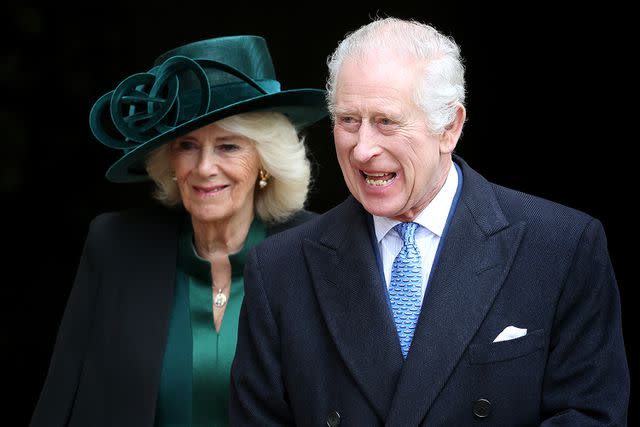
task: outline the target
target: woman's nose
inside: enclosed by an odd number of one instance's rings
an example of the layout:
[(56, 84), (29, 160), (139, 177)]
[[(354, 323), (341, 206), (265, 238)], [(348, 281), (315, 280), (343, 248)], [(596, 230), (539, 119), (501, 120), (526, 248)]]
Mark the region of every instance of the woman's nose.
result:
[(205, 177), (208, 177), (217, 175), (219, 171), (219, 157), (211, 150), (206, 149), (201, 151), (198, 161), (197, 168), (199, 174)]

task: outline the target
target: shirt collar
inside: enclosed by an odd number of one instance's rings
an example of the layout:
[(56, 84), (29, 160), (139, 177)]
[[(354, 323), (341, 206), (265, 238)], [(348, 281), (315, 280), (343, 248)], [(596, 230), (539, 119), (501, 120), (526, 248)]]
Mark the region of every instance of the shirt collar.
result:
[[(458, 178), (457, 168), (452, 164), (450, 168), (445, 182), (440, 190), (433, 199), (418, 215), (414, 221), (427, 229), (431, 232), (439, 237), (442, 235), (453, 200), (455, 196), (458, 184)], [(379, 243), (395, 225), (401, 222), (394, 219), (373, 215), (374, 224), (377, 242)]]

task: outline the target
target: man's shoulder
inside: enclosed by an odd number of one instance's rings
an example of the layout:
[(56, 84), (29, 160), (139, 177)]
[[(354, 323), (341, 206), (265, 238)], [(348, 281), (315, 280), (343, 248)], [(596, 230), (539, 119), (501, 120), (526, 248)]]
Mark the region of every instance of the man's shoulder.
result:
[(464, 202), (473, 206), (472, 210), (478, 211), (486, 207), (494, 206), (494, 197), (498, 207), (509, 222), (523, 221), (533, 225), (537, 225), (541, 227), (553, 227), (568, 223), (586, 224), (594, 218), (582, 211), (558, 202), (543, 197), (488, 181), (480, 174), (471, 168), (461, 159), (457, 156), (456, 160), (463, 169), (463, 192), (466, 196)]
[(260, 251), (269, 251), (278, 250), (282, 247), (292, 248), (296, 248), (301, 246), (305, 240), (320, 240), (323, 235), (339, 226), (343, 228), (345, 221), (349, 221), (350, 215), (357, 214), (359, 206), (352, 197), (348, 197), (345, 201), (330, 209), (323, 213), (306, 213), (301, 221), (297, 221), (294, 225), (281, 229), (277, 233), (273, 233), (256, 247)]
[(567, 222), (578, 223), (587, 223), (594, 219), (592, 216), (585, 212), (570, 206), (536, 195), (495, 184), (493, 184), (496, 196), (503, 210), (508, 217), (517, 218), (531, 222), (550, 223)]
[(297, 211), (283, 222), (271, 223), (267, 224), (267, 236), (271, 236), (280, 233), (284, 231), (298, 226), (313, 219), (319, 215), (318, 213), (303, 209)]

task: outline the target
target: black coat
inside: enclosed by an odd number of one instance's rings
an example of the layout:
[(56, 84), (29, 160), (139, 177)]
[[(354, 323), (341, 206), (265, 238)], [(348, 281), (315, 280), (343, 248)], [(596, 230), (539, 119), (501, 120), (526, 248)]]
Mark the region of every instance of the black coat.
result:
[[(320, 217), (253, 247), (245, 268), (245, 297), (240, 318), (237, 353), (232, 367), (230, 418), (233, 426), (329, 425), (366, 426), (448, 426), (487, 425), (514, 426), (530, 425), (625, 426), (629, 394), (629, 376), (622, 335), (619, 294), (607, 250), (605, 234), (599, 221), (581, 212), (489, 183), (457, 157), (464, 178), (461, 194), (425, 297), (408, 357), (404, 362), (378, 265), (367, 211), (352, 197)], [(527, 329), (526, 336), (494, 344), (496, 336), (509, 325)]]
[[(126, 212), (102, 214), (92, 221), (79, 265), (74, 285), (60, 326), (47, 377), (31, 421), (30, 427), (83, 426), (113, 426), (152, 427), (154, 420), (155, 408), (172, 304), (176, 269), (177, 239), (184, 212), (158, 209), (144, 212)], [(302, 210), (288, 222), (267, 228), (267, 236), (285, 229), (301, 223), (316, 215)]]

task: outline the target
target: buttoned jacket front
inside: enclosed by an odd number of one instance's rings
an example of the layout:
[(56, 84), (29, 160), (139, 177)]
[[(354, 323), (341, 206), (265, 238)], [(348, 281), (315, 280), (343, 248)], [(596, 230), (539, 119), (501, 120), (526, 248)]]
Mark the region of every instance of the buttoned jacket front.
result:
[[(233, 426), (261, 425), (435, 426), (496, 425), (625, 425), (630, 381), (622, 337), (619, 296), (601, 224), (590, 216), (558, 204), (491, 184), (456, 156), (464, 178), (461, 193), (428, 288), (407, 359), (403, 360), (384, 284), (379, 272), (370, 216), (353, 197), (314, 220), (269, 239), (252, 250), (245, 271), (245, 298), (240, 320), (238, 346), (232, 372), (231, 418)], [(501, 342), (492, 342), (508, 325), (528, 330), (525, 336)]]

